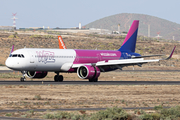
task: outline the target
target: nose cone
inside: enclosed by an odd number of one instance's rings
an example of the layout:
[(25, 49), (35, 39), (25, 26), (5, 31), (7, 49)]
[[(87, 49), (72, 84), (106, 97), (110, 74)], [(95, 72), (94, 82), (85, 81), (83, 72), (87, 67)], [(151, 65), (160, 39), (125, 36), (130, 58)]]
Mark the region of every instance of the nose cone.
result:
[(7, 57), (7, 61), (6, 59), (5, 65), (9, 68), (13, 70), (21, 71), (22, 69), (22, 64), (19, 63), (21, 63), (20, 59), (16, 58), (13, 58), (9, 57), (8, 59)]
[(8, 68), (13, 69), (14, 66), (12, 61), (11, 61), (8, 57), (5, 63), (5, 64)]

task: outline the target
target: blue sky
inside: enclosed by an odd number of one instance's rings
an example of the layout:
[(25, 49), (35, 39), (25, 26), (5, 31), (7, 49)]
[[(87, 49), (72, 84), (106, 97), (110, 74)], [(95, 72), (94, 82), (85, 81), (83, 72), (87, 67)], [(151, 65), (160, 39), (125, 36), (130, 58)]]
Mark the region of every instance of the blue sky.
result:
[(68, 28), (73, 27), (77, 27), (79, 22), (85, 25), (96, 20), (109, 16), (121, 13), (134, 13), (145, 14), (150, 15), (169, 20), (170, 21), (175, 22), (180, 24), (180, 0), (0, 0), (0, 26), (12, 26), (13, 24), (12, 14), (17, 12), (17, 16), (18, 20), (16, 22), (17, 28), (24, 27), (40, 27), (45, 26), (45, 27), (49, 26), (51, 28), (55, 27)]

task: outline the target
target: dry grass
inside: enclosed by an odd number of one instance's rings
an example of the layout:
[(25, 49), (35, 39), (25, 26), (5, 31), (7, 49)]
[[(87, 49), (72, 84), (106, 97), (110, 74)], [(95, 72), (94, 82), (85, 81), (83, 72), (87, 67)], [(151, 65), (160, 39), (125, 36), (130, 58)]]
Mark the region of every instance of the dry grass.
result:
[[(122, 107), (153, 107), (160, 104), (164, 106), (174, 106), (179, 105), (180, 97), (180, 89), (178, 85), (0, 85), (0, 109), (38, 109), (42, 108), (46, 109), (61, 108), (76, 108), (99, 107), (111, 107), (115, 106)], [(179, 43), (175, 43), (143, 41), (137, 41), (137, 52), (144, 54), (159, 54), (170, 53), (174, 45), (176, 45), (175, 58), (171, 60), (167, 61), (163, 61), (159, 63), (147, 64), (142, 68), (147, 70), (158, 69), (169, 69), (173, 70), (175, 69), (179, 69), (180, 64), (178, 52), (179, 52)], [(110, 72), (108, 73), (102, 73), (98, 80), (107, 81), (179, 81), (180, 77), (178, 72)], [(6, 35), (0, 37), (1, 46), (0, 51), (2, 53), (0, 58), (1, 64), (4, 64), (6, 58), (8, 57), (11, 46), (9, 43), (15, 44), (15, 49), (21, 48), (25, 46), (27, 47), (52, 48), (58, 48), (57, 39), (48, 39), (48, 40), (44, 38), (40, 39), (32, 39), (27, 35), (19, 35), (18, 39), (7, 38), (8, 35), (4, 34)], [(65, 37), (63, 38), (67, 47), (69, 48), (84, 49), (96, 49), (94, 48), (103, 49), (108, 48), (113, 50), (119, 48), (123, 41), (123, 40), (116, 39), (96, 38), (84, 36), (76, 36), (74, 37)], [(17, 74), (22, 75), (19, 73), (0, 73), (0, 80), (19, 80), (19, 75), (17, 78)], [(82, 80), (78, 78), (76, 73), (70, 74), (62, 73), (65, 81)], [(49, 73), (47, 77), (43, 79), (44, 81), (49, 80), (53, 81), (54, 73)], [(15, 117), (19, 113), (13, 113)], [(23, 113), (24, 117), (27, 113)], [(160, 66), (158, 67), (153, 67), (151, 66)], [(169, 66), (165, 68), (163, 66)], [(127, 69), (133, 69), (131, 67)], [(134, 68), (137, 69), (142, 69), (140, 68)], [(173, 65), (174, 67), (169, 67)]]
[(29, 85), (19, 86), (12, 85), (8, 86), (0, 86), (0, 109), (38, 109), (43, 108), (47, 109), (56, 108), (75, 108), (98, 107), (111, 107), (115, 106), (122, 107), (149, 107), (147, 106), (153, 107), (160, 104), (164, 106), (174, 106), (179, 105), (180, 97), (180, 89), (178, 85), (130, 85), (74, 85)]

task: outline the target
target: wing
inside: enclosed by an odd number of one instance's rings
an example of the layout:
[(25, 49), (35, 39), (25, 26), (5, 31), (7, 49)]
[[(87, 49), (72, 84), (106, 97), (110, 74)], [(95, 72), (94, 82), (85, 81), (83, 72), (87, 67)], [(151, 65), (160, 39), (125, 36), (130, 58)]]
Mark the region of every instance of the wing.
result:
[(130, 58), (141, 58), (152, 57), (163, 56), (165, 55), (147, 55), (145, 56), (133, 56)]
[(137, 65), (141, 67), (141, 65), (146, 63), (153, 62), (157, 62), (163, 60), (167, 60), (171, 58), (173, 54), (176, 47), (177, 46), (175, 46), (172, 51), (170, 55), (168, 55), (170, 56), (164, 59), (158, 59), (144, 60), (144, 58), (130, 59), (115, 60), (103, 61), (97, 62), (96, 65), (97, 67), (110, 66), (114, 66), (120, 69), (122, 69), (122, 67), (126, 66)]
[(141, 67), (141, 65), (146, 63), (153, 62), (157, 62), (163, 60), (167, 60), (171, 58), (173, 54), (176, 47), (177, 46), (175, 46), (170, 55), (168, 55), (170, 56), (164, 59), (158, 59), (144, 60), (144, 58), (128, 59), (112, 60), (104, 61), (100, 61), (96, 63), (90, 64), (91, 63), (85, 64), (73, 64), (72, 68), (77, 68), (83, 65), (91, 65), (96, 66), (100, 68), (106, 66), (114, 66), (120, 69), (122, 69), (122, 67), (126, 66), (137, 65)]

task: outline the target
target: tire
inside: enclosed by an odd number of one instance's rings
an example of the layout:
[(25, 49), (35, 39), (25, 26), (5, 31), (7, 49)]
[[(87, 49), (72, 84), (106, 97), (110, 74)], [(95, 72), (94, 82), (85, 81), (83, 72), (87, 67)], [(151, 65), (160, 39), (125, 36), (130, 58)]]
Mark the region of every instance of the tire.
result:
[(96, 79), (89, 79), (89, 82), (97, 82), (98, 80), (98, 78), (94, 78)]
[(97, 78), (93, 80), (95, 81), (93, 82), (98, 82), (98, 78)]
[(94, 82), (94, 80), (93, 79), (89, 79), (89, 82)]
[(20, 79), (21, 82), (24, 82), (25, 79), (22, 77)]
[(56, 74), (54, 77), (54, 81), (57, 82), (58, 82), (58, 76)]
[(61, 75), (58, 77), (58, 81), (61, 82), (63, 81), (63, 76)]

